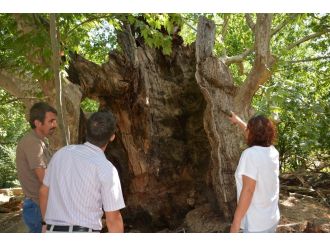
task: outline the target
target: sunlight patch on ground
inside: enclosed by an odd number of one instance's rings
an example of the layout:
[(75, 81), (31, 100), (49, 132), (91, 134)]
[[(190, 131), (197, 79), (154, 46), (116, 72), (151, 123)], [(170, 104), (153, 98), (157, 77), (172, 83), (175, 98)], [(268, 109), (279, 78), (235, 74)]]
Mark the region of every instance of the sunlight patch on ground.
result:
[(0, 205), (4, 203), (9, 201), (10, 198), (11, 197), (3, 194), (0, 194)]
[(285, 200), (281, 201), (281, 205), (285, 206), (286, 207), (294, 207), (296, 202), (297, 202), (297, 199), (295, 197), (291, 196), (290, 196)]

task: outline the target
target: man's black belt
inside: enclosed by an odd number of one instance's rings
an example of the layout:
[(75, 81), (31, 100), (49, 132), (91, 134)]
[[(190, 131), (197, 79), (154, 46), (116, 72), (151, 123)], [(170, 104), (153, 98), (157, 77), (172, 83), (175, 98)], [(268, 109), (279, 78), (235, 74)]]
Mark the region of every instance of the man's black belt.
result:
[[(70, 230), (70, 226), (61, 225), (50, 225), (48, 223), (46, 229), (49, 230), (51, 230), (51, 227), (54, 226), (53, 227), (52, 231), (59, 232), (69, 232)], [(72, 232), (89, 232), (90, 228), (80, 226), (76, 225), (75, 225), (73, 226), (72, 227)], [(92, 232), (99, 232), (99, 230), (93, 230), (92, 228)]]

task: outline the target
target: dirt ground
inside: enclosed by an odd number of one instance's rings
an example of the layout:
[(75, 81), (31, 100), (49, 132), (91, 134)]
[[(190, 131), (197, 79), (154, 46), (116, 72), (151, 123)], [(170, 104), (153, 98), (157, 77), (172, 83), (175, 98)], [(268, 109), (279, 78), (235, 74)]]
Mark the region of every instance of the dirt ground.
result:
[(0, 216), (0, 232), (3, 233), (26, 233), (29, 231), (28, 230), (24, 223), (22, 219), (22, 215), (21, 211), (17, 211), (19, 212), (3, 213), (1, 213)]
[[(283, 192), (280, 196), (280, 201), (281, 219), (278, 227), (277, 232), (283, 233), (288, 232), (292, 233), (297, 232), (325, 232), (330, 233), (330, 208), (319, 201), (319, 199), (308, 196), (305, 196), (294, 193)], [(22, 210), (5, 213), (0, 213), (0, 232), (5, 233), (26, 233), (28, 231), (22, 220)]]
[(4, 190), (0, 194), (0, 233), (21, 233), (28, 232), (28, 230), (24, 223), (22, 219), (22, 202), (23, 196), (22, 198), (21, 190), (18, 195), (13, 195), (12, 191)]
[(325, 205), (325, 203), (321, 203), (319, 199), (308, 196), (305, 196), (294, 193), (282, 193), (280, 197), (280, 206), (281, 218), (280, 223), (278, 227), (277, 232), (326, 232), (330, 233), (330, 208)]

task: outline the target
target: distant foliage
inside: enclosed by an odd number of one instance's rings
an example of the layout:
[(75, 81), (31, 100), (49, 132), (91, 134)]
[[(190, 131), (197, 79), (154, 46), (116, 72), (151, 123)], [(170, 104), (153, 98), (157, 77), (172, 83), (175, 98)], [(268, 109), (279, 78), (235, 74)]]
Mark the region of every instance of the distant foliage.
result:
[(301, 169), (317, 169), (330, 163), (330, 81), (328, 80), (329, 72), (316, 70), (312, 72), (310, 67), (310, 73), (306, 74), (304, 70), (295, 73), (291, 75), (293, 80), (283, 79), (283, 74), (275, 77), (271, 83), (261, 89), (255, 99), (254, 103), (259, 113), (263, 113), (272, 116), (278, 123), (278, 141), (277, 146), (280, 152), (281, 157), (282, 169), (286, 171)]
[[(320, 169), (330, 164), (330, 69), (329, 65), (330, 57), (330, 40), (327, 35), (304, 42), (292, 49), (287, 49), (291, 44), (308, 34), (316, 33), (327, 28), (330, 21), (330, 15), (322, 14), (301, 14), (292, 19), (276, 37), (272, 41), (272, 50), (276, 57), (277, 61), (277, 65), (274, 69), (272, 79), (260, 89), (254, 99), (254, 105), (257, 111), (274, 117), (278, 122), (278, 141), (277, 146), (280, 152), (282, 168), (283, 171)], [(275, 15), (274, 23), (281, 23), (281, 17), (285, 14)]]
[(96, 101), (88, 98), (85, 98), (81, 103), (81, 109), (85, 112), (97, 112), (99, 108), (99, 102)]
[(17, 179), (17, 175), (15, 161), (15, 146), (3, 145), (0, 144), (0, 188), (7, 188), (17, 186), (19, 183)]
[(9, 187), (13, 186), (17, 184), (17, 178), (15, 160), (15, 153), (17, 142), (22, 135), (27, 131), (29, 127), (25, 119), (24, 113), (24, 109), (21, 103), (4, 91), (5, 90), (0, 89), (0, 187)]

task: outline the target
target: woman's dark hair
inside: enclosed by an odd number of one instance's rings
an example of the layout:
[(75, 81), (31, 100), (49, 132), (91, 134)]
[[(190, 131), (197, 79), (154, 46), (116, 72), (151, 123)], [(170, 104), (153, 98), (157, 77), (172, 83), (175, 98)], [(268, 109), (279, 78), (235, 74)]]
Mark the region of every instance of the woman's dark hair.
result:
[(87, 133), (86, 140), (91, 143), (99, 147), (102, 147), (106, 145), (110, 140), (111, 136), (115, 133), (116, 127), (116, 120), (112, 113), (108, 111), (109, 112), (97, 112), (93, 114), (92, 115), (88, 120), (87, 123)]
[(259, 115), (254, 117), (249, 120), (247, 126), (248, 132), (247, 143), (249, 147), (253, 146), (257, 146), (268, 147), (273, 144), (276, 137), (276, 129), (272, 121), (262, 115)]

